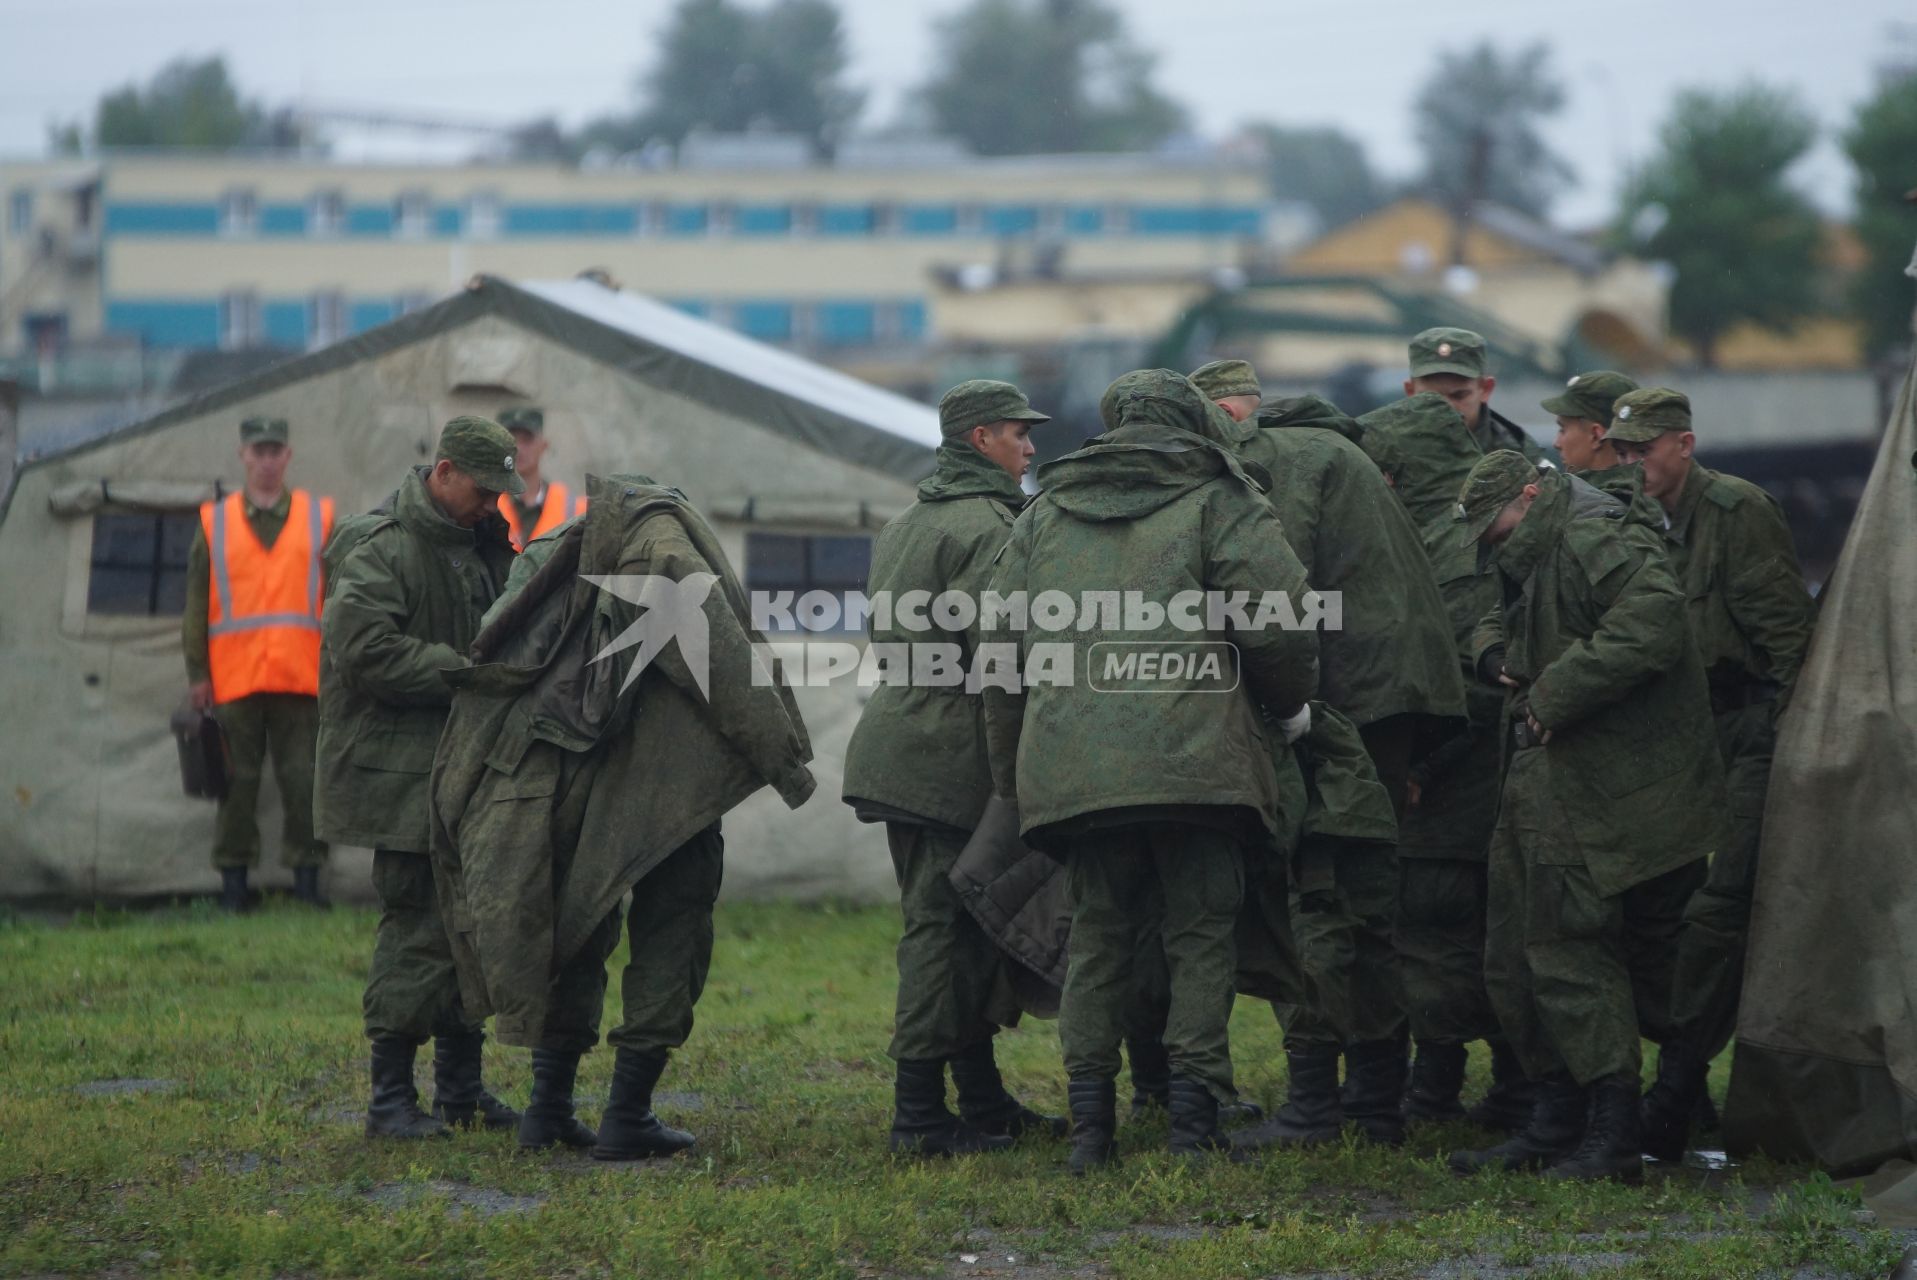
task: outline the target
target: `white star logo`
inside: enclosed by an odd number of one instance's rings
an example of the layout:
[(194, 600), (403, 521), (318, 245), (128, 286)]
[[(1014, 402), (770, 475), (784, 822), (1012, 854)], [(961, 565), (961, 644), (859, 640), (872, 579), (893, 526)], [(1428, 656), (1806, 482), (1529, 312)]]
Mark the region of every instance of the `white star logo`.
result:
[(709, 682), (710, 650), (709, 625), (702, 606), (719, 578), (709, 572), (695, 572), (678, 581), (661, 575), (581, 575), (584, 580), (643, 610), (638, 618), (591, 659), (594, 663), (636, 646), (637, 652), (620, 688), (622, 692), (630, 686), (670, 641), (677, 640), (682, 658), (702, 696), (710, 702)]

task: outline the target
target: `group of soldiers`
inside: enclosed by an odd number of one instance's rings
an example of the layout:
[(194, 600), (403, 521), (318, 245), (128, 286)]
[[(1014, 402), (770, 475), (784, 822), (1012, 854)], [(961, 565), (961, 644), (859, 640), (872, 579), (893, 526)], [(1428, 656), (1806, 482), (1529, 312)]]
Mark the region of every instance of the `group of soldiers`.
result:
[[(1150, 621), (1094, 611), (1066, 637), (1089, 674), (1095, 645), (1222, 642), (1233, 654), (1229, 681), (1127, 694), (1080, 679), (879, 684), (846, 752), (844, 797), (862, 820), (884, 824), (901, 897), (892, 1150), (934, 1157), (997, 1151), (1027, 1136), (1069, 1137), (1075, 1174), (1117, 1160), (1117, 1075), (1129, 1065), (1134, 1116), (1165, 1111), (1174, 1153), (1231, 1155), (1361, 1137), (1398, 1145), (1408, 1124), (1465, 1119), (1506, 1136), (1450, 1163), (1635, 1181), (1644, 1154), (1674, 1161), (1710, 1108), (1706, 1072), (1733, 1032), (1772, 737), (1809, 639), (1813, 611), (1779, 506), (1760, 489), (1696, 464), (1688, 400), (1607, 371), (1582, 374), (1543, 406), (1559, 423), (1555, 457), (1494, 411), (1485, 340), (1466, 330), (1434, 329), (1413, 338), (1404, 398), (1355, 420), (1315, 395), (1268, 402), (1246, 361), (1126, 374), (1102, 398), (1103, 433), (1023, 482), (1045, 417), (1011, 384), (972, 380), (945, 394), (934, 471), (875, 542), (867, 593), (1141, 598)], [(191, 694), (223, 723), (235, 766), (214, 849), (229, 908), (246, 908), (262, 756), (275, 759), (297, 896), (317, 905), (326, 842), (371, 846), (381, 915), (363, 1010), (372, 1056), (368, 1135), (412, 1139), (477, 1125), (619, 1161), (678, 1153), (694, 1140), (653, 1115), (650, 1099), (704, 985), (723, 863), (719, 818), (760, 786), (796, 807), (811, 795), (810, 742), (788, 691), (764, 673), (743, 585), (685, 495), (639, 475), (591, 478), (580, 496), (538, 476), (544, 419), (523, 408), (447, 423), (435, 454), (374, 511), (335, 522), (331, 502), (285, 486), (287, 424), (251, 418), (240, 428), (245, 487), (203, 508), (184, 629)], [(1035, 1004), (1004, 942), (1007, 921), (1058, 944), (1048, 1003), (1059, 1015), (1070, 1117), (1042, 1115), (1006, 1090), (993, 1037)], [(1270, 1000), (1284, 1032), (1289, 1094), (1271, 1117), (1236, 1093), (1226, 1026), (1238, 994)], [(1188, 592), (1340, 600), (1339, 626), (1170, 625), (1168, 603)], [(624, 927), (630, 939), (610, 1100), (596, 1131), (577, 1119), (572, 1095), (580, 1057), (596, 1043), (610, 957)], [(672, 590), (693, 588), (711, 638), (708, 670), (651, 641), (623, 669), (600, 662), (681, 604)], [(534, 1089), (522, 1115), (482, 1083), (485, 1017), (501, 1039), (532, 1050)], [(995, 640), (977, 613), (912, 632), (875, 620), (872, 642), (951, 644), (970, 657)], [(1490, 1046), (1490, 1089), (1465, 1110), (1467, 1047)], [(413, 1062), (433, 1039), (433, 1107), (421, 1108)], [(1660, 1045), (1655, 1085), (1641, 1090), (1640, 1036)], [(1013, 635), (1015, 666), (1059, 635)], [(667, 594), (621, 594), (619, 581), (665, 583)]]
[[(1129, 1058), (1134, 1115), (1165, 1109), (1170, 1150), (1188, 1155), (1331, 1143), (1349, 1127), (1371, 1142), (1403, 1143), (1407, 1124), (1467, 1119), (1503, 1139), (1449, 1156), (1460, 1174), (1492, 1167), (1577, 1179), (1641, 1179), (1643, 1155), (1674, 1162), (1711, 1114), (1706, 1072), (1734, 1029), (1774, 726), (1805, 654), (1815, 613), (1779, 505), (1758, 487), (1697, 464), (1688, 398), (1605, 370), (1581, 374), (1542, 406), (1559, 424), (1555, 452), (1494, 411), (1486, 342), (1474, 332), (1439, 327), (1412, 339), (1404, 398), (1354, 420), (1315, 395), (1268, 402), (1246, 361), (1126, 374), (1103, 397), (1103, 434), (1037, 472), (1036, 498), (1023, 492), (1033, 427), (1048, 421), (1007, 383), (966, 382), (944, 397), (936, 472), (875, 543), (870, 590), (1098, 596), (1121, 588), (1162, 604), (1182, 592), (1340, 593), (1337, 629), (1214, 628), (1237, 652), (1233, 692), (1193, 686), (1138, 697), (1081, 680), (876, 689), (847, 752), (844, 795), (865, 821), (884, 822), (901, 892), (893, 1150), (941, 1156), (999, 1150), (1027, 1133), (1071, 1134), (1073, 1172), (1116, 1160), (1117, 1076)], [(1042, 1116), (1007, 1094), (994, 1062), (993, 1034), (1016, 1020), (1000, 926), (1041, 896), (1021, 850), (1050, 861), (1068, 953), (1058, 1007), (1071, 1116)], [(1235, 1093), (1226, 1024), (1238, 994), (1269, 998), (1284, 1029), (1289, 1094), (1271, 1118)], [(1096, 646), (1188, 640), (1093, 613), (1072, 635), (1081, 669), (1096, 668)], [(1462, 1097), (1470, 1042), (1490, 1047), (1490, 1088), (1468, 1111)], [(1006, 874), (981, 881), (976, 864), (994, 829), (1017, 832)], [(943, 628), (935, 638), (973, 652), (993, 640), (977, 626)], [(1660, 1046), (1654, 1085), (1641, 1088), (1640, 1038)], [(1022, 660), (1056, 635), (1020, 635)]]

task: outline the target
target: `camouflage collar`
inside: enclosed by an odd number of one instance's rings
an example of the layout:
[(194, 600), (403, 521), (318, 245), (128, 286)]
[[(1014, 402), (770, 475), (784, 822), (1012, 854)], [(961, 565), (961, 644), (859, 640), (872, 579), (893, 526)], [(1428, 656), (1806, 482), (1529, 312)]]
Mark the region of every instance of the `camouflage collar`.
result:
[(1681, 546), (1686, 542), (1690, 525), (1697, 508), (1703, 499), (1714, 478), (1712, 474), (1693, 459), (1675, 509), (1666, 514), (1668, 522), (1665, 535), (1671, 541)]

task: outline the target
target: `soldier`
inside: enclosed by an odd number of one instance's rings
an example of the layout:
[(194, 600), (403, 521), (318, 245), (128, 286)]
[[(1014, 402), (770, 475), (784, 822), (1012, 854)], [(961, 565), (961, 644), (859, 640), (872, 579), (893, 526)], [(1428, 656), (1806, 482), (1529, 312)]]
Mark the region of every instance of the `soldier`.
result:
[[(746, 594), (710, 527), (680, 491), (631, 475), (588, 478), (590, 510), (527, 547), (473, 646), (474, 667), (448, 675), (458, 688), (436, 760), (433, 789), (433, 862), (464, 994), (495, 1016), (500, 1040), (532, 1048), (533, 1089), (517, 1135), (521, 1148), (567, 1145), (612, 1162), (671, 1156), (694, 1146), (695, 1135), (665, 1124), (652, 1110), (655, 1085), (691, 1032), (712, 956), (714, 907), (723, 876), (722, 815), (765, 785), (795, 808), (811, 795), (810, 744), (789, 688), (758, 661)], [(622, 1017), (606, 1038), (615, 1050), (610, 1095), (596, 1133), (576, 1119), (573, 1093), (580, 1057), (598, 1041), (608, 982), (607, 965), (624, 927), (631, 951), (621, 982)]]
[(1666, 552), (1689, 605), (1689, 627), (1705, 667), (1720, 756), (1726, 772), (1730, 804), (1728, 825), (1711, 861), (1708, 879), (1686, 909), (1672, 984), (1672, 1032), (1660, 1055), (1657, 1079), (1644, 1104), (1644, 1151), (1664, 1161), (1680, 1159), (1687, 1146), (1692, 1118), (1707, 1102), (1708, 1065), (1728, 1044), (1735, 1026), (1775, 730), (1808, 647), (1815, 615), (1785, 518), (1775, 498), (1749, 482), (1696, 464), (1689, 400), (1681, 392), (1648, 387), (1618, 399), (1606, 438), (1624, 462), (1642, 465), (1644, 492), (1662, 507)]
[(1618, 459), (1605, 433), (1610, 424), (1612, 407), (1619, 397), (1638, 389), (1638, 384), (1625, 375), (1608, 369), (1575, 375), (1569, 380), (1564, 391), (1543, 401), (1540, 407), (1555, 415), (1558, 429), (1555, 444), (1566, 470), (1577, 475), (1607, 470), (1618, 465)]
[[(1068, 1076), (1074, 1138), (1071, 1167), (1078, 1174), (1115, 1159), (1115, 1078), (1133, 992), (1134, 953), (1143, 932), (1159, 924), (1169, 976), (1170, 1148), (1194, 1156), (1228, 1146), (1218, 1129), (1218, 1106), (1234, 1101), (1227, 1030), (1236, 965), (1235, 923), (1246, 892), (1247, 852), (1279, 843), (1278, 799), (1268, 744), (1273, 735), (1293, 742), (1307, 730), (1317, 675), (1315, 631), (1277, 626), (1256, 629), (1182, 611), (1174, 597), (1239, 591), (1261, 600), (1307, 601), (1304, 573), (1258, 488), (1226, 443), (1225, 420), (1186, 379), (1167, 370), (1126, 374), (1106, 394), (1119, 426), (1041, 472), (1041, 495), (1019, 518), (990, 585), (1002, 597), (1030, 600), (1034, 624), (1015, 638), (1024, 684), (1016, 693), (988, 680), (984, 691), (991, 767), (998, 795), (1017, 799), (1025, 841), (1063, 858), (1074, 910), (1060, 1030)], [(1096, 608), (1067, 631), (1046, 630), (1042, 609), (1055, 591), (1074, 601), (1123, 595), (1140, 607), (1127, 619)], [(1176, 652), (1180, 676), (1155, 679)], [(1276, 719), (1269, 731), (1260, 725), (1261, 707)]]
[(1491, 408), (1490, 401), (1497, 379), (1489, 373), (1487, 341), (1474, 331), (1439, 326), (1419, 333), (1409, 344), (1409, 376), (1402, 386), (1407, 397), (1428, 392), (1441, 396), (1465, 421), (1471, 439), (1481, 454), (1501, 449), (1517, 450), (1532, 462), (1555, 461), (1550, 452), (1537, 445), (1523, 429)]
[(1487, 1150), (1455, 1152), (1454, 1170), (1546, 1168), (1552, 1178), (1641, 1180), (1638, 1125), (1640, 1044), (1627, 936), (1681, 914), (1722, 816), (1722, 770), (1709, 745), (1708, 701), (1701, 665), (1689, 640), (1682, 592), (1647, 531), (1627, 519), (1625, 504), (1560, 471), (1539, 469), (1516, 451), (1495, 451), (1475, 466), (1461, 493), (1457, 517), (1470, 536), (1494, 550), (1501, 606), (1483, 619), (1473, 651), (1481, 680), (1504, 686), (1512, 739), (1490, 865), (1486, 980), (1498, 1018), (1539, 1094), (1528, 1126), (1516, 1136)]
[[(383, 910), (362, 1011), (373, 1057), (367, 1135), (410, 1139), (443, 1134), (448, 1124), (514, 1127), (519, 1117), (485, 1090), (481, 1082), (483, 1032), (465, 1018), (429, 858), (429, 778), (452, 693), (443, 673), (469, 665), (465, 654), (514, 557), (496, 506), (501, 495), (521, 492), (511, 433), (490, 420), (462, 415), (445, 424), (432, 466), (415, 468), (373, 514), (345, 522), (328, 552), (329, 590), (323, 626), (316, 814), (321, 834), (332, 841), (374, 848), (373, 880)], [(412, 1080), (415, 1050), (429, 1035), (435, 1039), (433, 1116), (420, 1112)]]
[[(1310, 396), (1258, 409), (1263, 393), (1252, 368), (1244, 361), (1216, 361), (1192, 373), (1192, 381), (1237, 422), (1256, 422), (1239, 451), (1273, 477), (1269, 498), (1314, 590), (1340, 593), (1343, 625), (1320, 638), (1320, 699), (1354, 721), (1397, 815), (1403, 816), (1409, 768), (1462, 712), (1465, 692), (1446, 615), (1417, 531), (1364, 452), (1346, 437), (1356, 427), (1326, 401)], [(1347, 1044), (1329, 1038), (1326, 1020), (1299, 1009), (1286, 1027), (1292, 1106), (1323, 1116), (1341, 1107), (1336, 1095), (1337, 1057), (1343, 1051), (1347, 1076), (1341, 1111), (1373, 1140), (1395, 1145), (1404, 1139), (1402, 1106), (1407, 1070), (1405, 995), (1392, 931), (1399, 904), (1399, 866), (1394, 850), (1380, 844), (1345, 848), (1335, 864), (1337, 909), (1300, 914), (1295, 921), (1307, 966), (1320, 990), (1345, 992)]]
[(525, 487), (521, 494), (501, 494), (498, 509), (507, 523), (511, 543), (516, 551), (523, 551), (529, 542), (556, 529), (563, 521), (584, 513), (587, 498), (582, 494), (574, 496), (564, 483), (543, 480), (541, 463), (549, 443), (545, 435), (543, 410), (536, 406), (525, 405), (509, 407), (498, 416), (498, 422), (512, 433), (517, 453), (519, 475)]
[(245, 478), (242, 490), (203, 505), (188, 561), (182, 642), (193, 707), (214, 710), (228, 748), (229, 789), (218, 805), (212, 859), (222, 878), (221, 906), (235, 913), (250, 909), (249, 870), (260, 861), (260, 836), (256, 812), (265, 758), (270, 750), (282, 805), (282, 862), (293, 870), (295, 898), (323, 910), (331, 905), (319, 892), (319, 874), (328, 853), (313, 831), (313, 777), (319, 679), (323, 552), (333, 530), (333, 500), (284, 485), (292, 453), (285, 419), (249, 417), (240, 424), (239, 454)]
[[(942, 1156), (1004, 1149), (1027, 1131), (1064, 1136), (1065, 1120), (1036, 1114), (1006, 1093), (992, 1047), (999, 1025), (1014, 1022), (1018, 1011), (994, 1009), (994, 995), (1007, 989), (1000, 951), (962, 902), (948, 877), (992, 794), (980, 702), (961, 688), (884, 683), (873, 691), (846, 750), (844, 798), (864, 822), (883, 822), (900, 890), (903, 927), (896, 954), (899, 977), (894, 1034), (888, 1051), (897, 1064), (891, 1149), (899, 1153)], [(979, 602), (1025, 496), (1019, 485), (1033, 454), (1031, 428), (1050, 419), (1032, 409), (1022, 391), (1004, 382), (974, 379), (955, 386), (940, 400), (941, 443), (933, 475), (918, 486), (918, 500), (882, 529), (874, 544), (868, 590), (897, 602), (916, 590), (932, 600), (949, 591)], [(955, 645), (969, 670), (980, 638), (977, 616), (969, 625), (910, 630), (895, 610), (887, 627), (872, 626), (873, 643)], [(946, 1108), (945, 1071), (950, 1064), (960, 1114)]]

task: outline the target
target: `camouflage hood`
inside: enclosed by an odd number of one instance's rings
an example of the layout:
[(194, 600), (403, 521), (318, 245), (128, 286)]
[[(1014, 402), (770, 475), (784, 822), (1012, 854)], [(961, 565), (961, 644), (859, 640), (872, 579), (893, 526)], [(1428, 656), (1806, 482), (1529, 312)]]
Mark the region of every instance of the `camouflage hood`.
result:
[(1253, 419), (1258, 428), (1267, 429), (1305, 427), (1333, 430), (1357, 444), (1365, 434), (1363, 426), (1328, 400), (1314, 393), (1296, 397), (1276, 400), (1261, 407)]
[(934, 473), (919, 484), (916, 495), (921, 502), (936, 502), (981, 496), (993, 498), (1016, 510), (1024, 504), (1025, 496), (1018, 483), (1000, 466), (986, 457), (965, 440), (947, 440), (936, 449)]
[(1169, 370), (1145, 370), (1127, 374), (1111, 384), (1101, 401), (1101, 417), (1108, 431), (1084, 448), (1038, 469), (1038, 485), (1060, 509), (1081, 520), (1131, 520), (1146, 516), (1221, 475), (1231, 473), (1262, 490), (1269, 487), (1268, 476), (1250, 474), (1234, 452), (1249, 431), (1209, 402), (1185, 377)]

